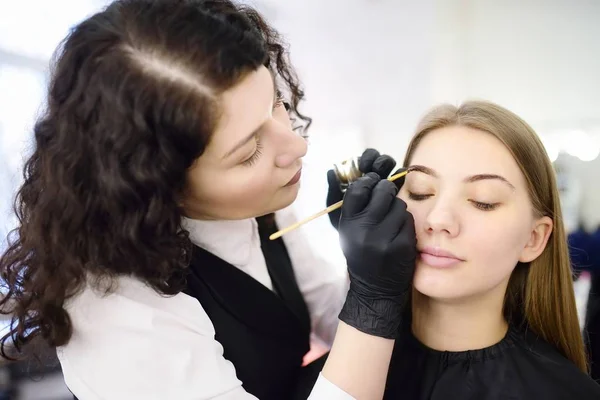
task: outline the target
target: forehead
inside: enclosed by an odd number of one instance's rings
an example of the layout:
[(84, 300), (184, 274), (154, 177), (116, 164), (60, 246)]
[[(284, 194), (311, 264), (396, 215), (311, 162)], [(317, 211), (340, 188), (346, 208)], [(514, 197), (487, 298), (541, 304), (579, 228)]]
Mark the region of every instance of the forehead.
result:
[(266, 67), (262, 66), (256, 70), (249, 73), (236, 85), (222, 93), (219, 100), (220, 108), (220, 117), (212, 140), (213, 150), (224, 151), (253, 132), (268, 118), (272, 106), (274, 94), (274, 77)]
[(410, 161), (410, 165), (423, 165), (436, 170), (441, 177), (450, 176), (462, 179), (467, 176), (478, 174), (497, 174), (503, 176), (514, 184), (524, 183), (524, 179), (518, 165), (507, 147), (498, 139), (489, 133), (463, 126), (451, 126), (434, 130), (425, 135), (415, 150)]

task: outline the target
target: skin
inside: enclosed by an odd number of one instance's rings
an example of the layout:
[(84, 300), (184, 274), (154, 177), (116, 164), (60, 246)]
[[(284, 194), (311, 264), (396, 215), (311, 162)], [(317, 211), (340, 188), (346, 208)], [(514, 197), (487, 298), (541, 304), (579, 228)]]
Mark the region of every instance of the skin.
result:
[[(420, 257), (417, 263), (414, 280), (415, 289), (413, 331), (424, 344), (440, 350), (461, 351), (489, 346), (501, 340), (508, 328), (502, 316), (502, 305), (509, 279), (518, 262), (530, 262), (542, 254), (552, 230), (552, 219), (535, 215), (528, 193), (525, 178), (508, 149), (491, 134), (463, 126), (452, 126), (435, 130), (426, 135), (413, 154), (411, 161), (412, 170), (398, 196), (403, 199), (414, 217)], [(450, 252), (461, 261), (449, 267), (435, 267), (423, 254), (428, 248)]]
[(223, 220), (251, 218), (271, 213), (286, 207), (296, 199), (300, 183), (286, 186), (302, 167), (302, 157), (306, 154), (307, 146), (306, 140), (293, 131), (291, 123), (282, 101), (278, 98), (272, 75), (264, 66), (246, 75), (242, 81), (221, 95), (222, 114), (214, 134), (204, 153), (189, 170), (187, 189), (184, 198), (183, 205), (188, 217), (196, 219)]

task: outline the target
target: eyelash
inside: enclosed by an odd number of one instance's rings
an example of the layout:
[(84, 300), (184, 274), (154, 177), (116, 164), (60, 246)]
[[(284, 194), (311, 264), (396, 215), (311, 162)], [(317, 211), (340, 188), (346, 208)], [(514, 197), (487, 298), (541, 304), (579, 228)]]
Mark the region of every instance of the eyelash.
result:
[[(499, 206), (499, 203), (488, 203), (480, 202), (472, 200), (469, 200), (475, 207), (483, 211), (491, 211), (495, 209)], [(434, 195), (424, 194), (418, 194), (410, 192), (409, 193), (409, 197), (411, 200), (418, 201), (423, 201)]]
[(491, 211), (495, 209), (499, 206), (499, 203), (486, 203), (470, 200), (473, 205), (477, 208), (483, 211)]
[(247, 166), (252, 166), (259, 159), (262, 154), (262, 143), (258, 137), (256, 139), (256, 149), (254, 153), (246, 160), (242, 163), (242, 165)]
[(418, 201), (422, 201), (432, 196), (433, 195), (426, 195), (409, 192), (409, 197), (411, 200)]

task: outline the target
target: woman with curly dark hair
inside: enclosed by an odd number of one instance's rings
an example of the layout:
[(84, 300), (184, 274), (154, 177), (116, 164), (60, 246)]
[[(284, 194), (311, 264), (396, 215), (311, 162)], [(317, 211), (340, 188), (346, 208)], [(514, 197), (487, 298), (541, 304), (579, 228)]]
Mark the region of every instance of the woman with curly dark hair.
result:
[(13, 317), (10, 330), (1, 340), (3, 357), (17, 357), (37, 337), (56, 348), (68, 388), (80, 399), (288, 399), (308, 392), (314, 381), (303, 377), (302, 360), (308, 350), (310, 332), (335, 345), (313, 391), (313, 398), (381, 398), (400, 314), (399, 297), (405, 290), (414, 256), (414, 236), (393, 184), (379, 177), (390, 174), (394, 161), (370, 149), (363, 156), (361, 170), (371, 173), (348, 190), (339, 226), (341, 238), (366, 237), (345, 248), (350, 275), (349, 281), (311, 253), (305, 239), (297, 231), (271, 242), (268, 234), (294, 221), (287, 207), (295, 200), (306, 143), (302, 136), (311, 121), (297, 110), (303, 94), (280, 37), (254, 10), (223, 0), (124, 0), (115, 2), (75, 27), (60, 48), (50, 84), (47, 109), (34, 128), (35, 148), (24, 169), (24, 182), (15, 200), (19, 222), (0, 261), (0, 270), (6, 290), (0, 309)]

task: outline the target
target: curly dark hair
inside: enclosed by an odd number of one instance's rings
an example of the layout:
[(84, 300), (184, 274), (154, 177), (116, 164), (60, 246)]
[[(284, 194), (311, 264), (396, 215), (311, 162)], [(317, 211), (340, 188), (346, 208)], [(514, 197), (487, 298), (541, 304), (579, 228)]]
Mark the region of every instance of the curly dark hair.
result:
[(66, 345), (72, 334), (72, 325), (64, 301), (80, 293), (91, 276), (95, 285), (120, 275), (136, 276), (162, 295), (173, 295), (183, 290), (192, 246), (187, 233), (181, 226), (182, 211), (179, 200), (186, 182), (186, 172), (207, 146), (219, 117), (219, 98), (221, 93), (235, 85), (248, 73), (264, 65), (275, 75), (292, 117), (304, 121), (300, 129), (303, 133), (312, 121), (297, 110), (304, 95), (281, 38), (254, 9), (225, 0), (119, 0), (74, 27), (57, 51), (45, 111), (34, 127), (35, 149), (24, 165), (24, 181), (17, 194), (14, 207), (20, 225), (8, 235), (8, 250), (0, 257), (0, 272), (6, 294), (0, 301), (1, 312), (12, 317), (9, 331), (0, 339), (1, 355), (7, 358), (22, 356), (24, 347), (37, 337), (52, 347)]

